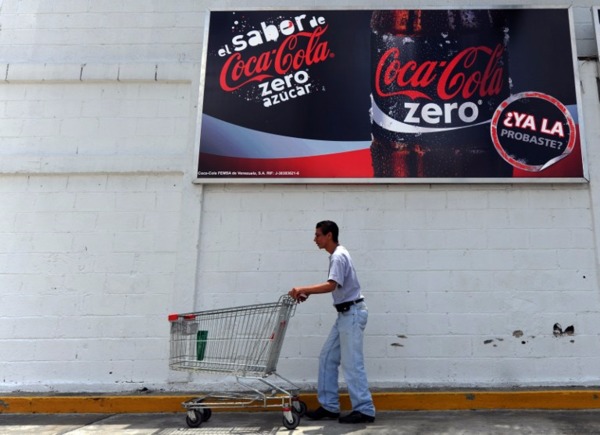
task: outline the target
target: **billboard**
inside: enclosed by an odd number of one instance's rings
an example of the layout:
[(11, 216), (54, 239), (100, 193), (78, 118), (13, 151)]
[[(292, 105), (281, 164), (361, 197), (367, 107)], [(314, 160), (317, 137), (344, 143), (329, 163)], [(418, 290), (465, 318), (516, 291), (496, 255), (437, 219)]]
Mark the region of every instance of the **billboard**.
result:
[(567, 8), (494, 9), (210, 11), (205, 56), (197, 178), (201, 182), (355, 182), (362, 183), (425, 182), (586, 181), (586, 172), (580, 129), (580, 102), (574, 50), (571, 10)]

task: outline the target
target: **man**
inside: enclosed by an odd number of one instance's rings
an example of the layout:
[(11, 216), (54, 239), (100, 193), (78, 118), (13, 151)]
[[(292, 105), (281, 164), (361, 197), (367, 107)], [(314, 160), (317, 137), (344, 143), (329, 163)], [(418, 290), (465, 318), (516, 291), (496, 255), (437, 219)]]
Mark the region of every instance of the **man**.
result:
[[(363, 333), (367, 322), (368, 312), (349, 252), (338, 243), (339, 228), (334, 221), (321, 221), (316, 226), (314, 241), (320, 249), (324, 249), (330, 254), (328, 279), (323, 283), (293, 288), (288, 294), (301, 303), (314, 294), (332, 293), (334, 306), (338, 312), (338, 316), (322, 349), (319, 360), (318, 389), (318, 399), (321, 406), (313, 411), (306, 411), (306, 417), (315, 420), (326, 418), (339, 418), (339, 423), (369, 423), (375, 421), (375, 410), (368, 384), (364, 365), (363, 346)], [(353, 412), (340, 418), (338, 371), (340, 364), (347, 384)]]

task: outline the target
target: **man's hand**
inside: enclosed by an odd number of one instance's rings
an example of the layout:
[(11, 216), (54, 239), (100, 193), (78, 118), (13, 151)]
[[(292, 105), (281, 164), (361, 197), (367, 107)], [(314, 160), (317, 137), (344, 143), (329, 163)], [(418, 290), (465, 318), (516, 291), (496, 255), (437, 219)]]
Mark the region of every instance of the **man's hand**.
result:
[(302, 292), (303, 291), (299, 288), (294, 288), (288, 292), (289, 297), (290, 296), (299, 303), (306, 301), (308, 299), (308, 295)]

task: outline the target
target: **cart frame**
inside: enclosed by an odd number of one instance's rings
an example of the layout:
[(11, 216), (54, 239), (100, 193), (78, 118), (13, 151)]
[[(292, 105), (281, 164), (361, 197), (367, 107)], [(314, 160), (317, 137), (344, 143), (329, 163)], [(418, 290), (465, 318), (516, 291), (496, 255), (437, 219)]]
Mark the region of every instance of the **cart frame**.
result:
[[(281, 407), (283, 411), (283, 423), (286, 428), (293, 429), (297, 427), (306, 410), (306, 405), (298, 398), (299, 386), (275, 372), (289, 320), (295, 312), (297, 301), (284, 294), (276, 302), (170, 315), (170, 354), (169, 365), (172, 370), (228, 374), (235, 377), (237, 384), (246, 389), (242, 392), (230, 392), (204, 395), (182, 403), (187, 412), (186, 423), (191, 427), (198, 427), (212, 416), (212, 408), (260, 408)], [(271, 376), (278, 379), (278, 384), (267, 380)]]

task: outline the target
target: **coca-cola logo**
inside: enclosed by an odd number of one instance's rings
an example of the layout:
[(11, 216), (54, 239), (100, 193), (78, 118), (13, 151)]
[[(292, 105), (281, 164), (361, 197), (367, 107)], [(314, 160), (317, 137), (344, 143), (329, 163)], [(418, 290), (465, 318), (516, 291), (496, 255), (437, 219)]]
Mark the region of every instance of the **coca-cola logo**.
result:
[[(421, 98), (429, 100), (451, 100), (457, 98), (467, 100), (473, 97), (487, 97), (500, 95), (503, 85), (503, 69), (500, 62), (504, 52), (503, 44), (498, 44), (494, 49), (486, 46), (467, 47), (448, 60), (437, 61), (429, 60), (419, 63), (415, 60), (401, 61), (401, 52), (399, 47), (391, 47), (382, 55), (376, 67), (375, 76), (375, 91), (381, 98), (404, 95), (413, 100)], [(436, 93), (432, 96), (427, 93), (432, 90)], [(484, 69), (479, 68), (483, 63)]]
[[(333, 56), (326, 37), (328, 26), (323, 17), (308, 18), (303, 14), (289, 19), (282, 20), (277, 24), (268, 24), (261, 22), (258, 28), (233, 37), (230, 44), (226, 44), (218, 50), (218, 55), (226, 58), (219, 72), (219, 87), (226, 92), (234, 92), (251, 85), (256, 85), (256, 94), (264, 106), (268, 107), (312, 93), (316, 90), (310, 80), (310, 68), (327, 60)], [(256, 47), (265, 49), (257, 53)]]
[[(320, 41), (321, 36), (326, 33), (327, 27), (318, 27), (311, 32), (303, 32), (290, 36), (284, 40), (278, 49), (266, 51), (258, 55), (250, 56), (245, 60), (240, 53), (233, 53), (227, 60), (222, 68), (219, 81), (222, 89), (229, 92), (233, 91), (252, 82), (259, 82), (277, 75), (284, 75), (292, 70), (296, 71), (305, 66), (310, 66), (326, 60), (329, 56), (330, 52), (326, 41)], [(301, 39), (307, 40), (306, 48), (299, 48)]]

